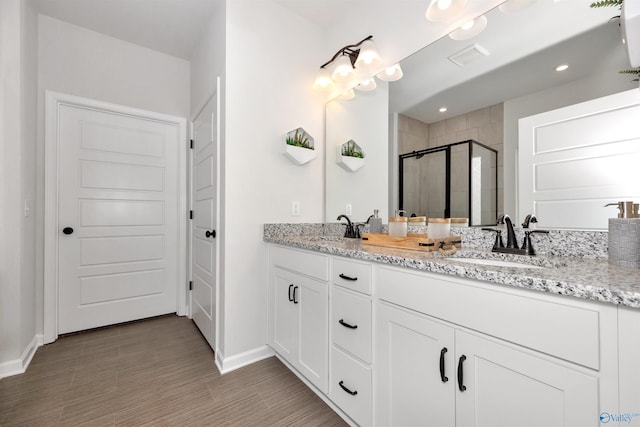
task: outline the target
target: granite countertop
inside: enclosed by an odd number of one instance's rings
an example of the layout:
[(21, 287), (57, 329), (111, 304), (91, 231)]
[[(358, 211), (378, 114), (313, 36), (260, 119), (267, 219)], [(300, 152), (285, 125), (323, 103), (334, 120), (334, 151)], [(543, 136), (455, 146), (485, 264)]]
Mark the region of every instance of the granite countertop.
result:
[[(640, 270), (613, 266), (605, 259), (599, 258), (595, 259), (575, 257), (566, 257), (550, 255), (524, 256), (494, 253), (487, 249), (468, 248), (463, 244), (463, 248), (452, 256), (446, 256), (438, 252), (425, 252), (387, 248), (362, 244), (360, 240), (342, 238), (338, 235), (289, 234), (265, 233), (264, 241), (276, 244), (323, 253), (347, 257), (389, 265), (477, 280), (504, 285), (569, 296), (607, 303), (618, 304), (634, 308), (640, 308)], [(457, 260), (457, 258), (474, 258), (518, 262), (533, 267), (509, 267), (472, 264)]]

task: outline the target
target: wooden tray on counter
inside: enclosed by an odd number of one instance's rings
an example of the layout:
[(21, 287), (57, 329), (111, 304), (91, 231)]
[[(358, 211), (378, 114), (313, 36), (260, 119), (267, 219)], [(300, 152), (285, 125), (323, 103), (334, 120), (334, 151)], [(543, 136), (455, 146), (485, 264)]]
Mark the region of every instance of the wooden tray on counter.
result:
[(436, 251), (441, 248), (445, 250), (450, 249), (455, 246), (457, 248), (461, 247), (461, 236), (452, 236), (445, 238), (431, 239), (425, 234), (408, 234), (407, 237), (396, 237), (390, 236), (386, 233), (364, 233), (362, 236), (362, 244), (369, 245), (411, 250), (426, 251)]

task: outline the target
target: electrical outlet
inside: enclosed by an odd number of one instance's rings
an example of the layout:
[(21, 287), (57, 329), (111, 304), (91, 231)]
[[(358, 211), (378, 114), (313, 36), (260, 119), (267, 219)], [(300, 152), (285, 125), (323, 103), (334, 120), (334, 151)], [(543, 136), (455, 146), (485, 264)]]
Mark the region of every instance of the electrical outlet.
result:
[(300, 216), (300, 202), (298, 201), (292, 201), (291, 204), (291, 215), (292, 217), (296, 217)]
[(349, 203), (347, 203), (345, 209), (345, 214), (348, 215), (352, 215), (352, 205)]

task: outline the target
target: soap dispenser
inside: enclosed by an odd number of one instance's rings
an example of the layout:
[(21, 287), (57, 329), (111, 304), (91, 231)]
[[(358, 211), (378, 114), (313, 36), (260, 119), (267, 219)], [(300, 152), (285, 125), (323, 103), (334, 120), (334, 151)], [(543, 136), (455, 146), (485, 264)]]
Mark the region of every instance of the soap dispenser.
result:
[(378, 216), (379, 212), (379, 210), (374, 208), (374, 212), (373, 216), (369, 219), (369, 229), (371, 233), (381, 233), (382, 231), (382, 219)]
[(406, 212), (403, 210), (395, 210), (393, 216), (389, 218), (389, 236), (396, 237), (407, 237), (408, 223), (408, 218), (400, 215), (400, 212)]

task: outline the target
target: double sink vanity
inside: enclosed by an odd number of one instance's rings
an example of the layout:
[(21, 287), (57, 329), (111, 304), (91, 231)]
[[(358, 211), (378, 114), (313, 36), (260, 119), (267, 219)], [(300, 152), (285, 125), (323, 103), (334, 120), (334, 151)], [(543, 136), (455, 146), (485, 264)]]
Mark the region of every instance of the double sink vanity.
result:
[(280, 358), (350, 424), (368, 426), (590, 426), (640, 423), (640, 399), (636, 390), (640, 379), (640, 343), (636, 336), (640, 318), (640, 271), (610, 266), (606, 258), (606, 233), (556, 232), (534, 238), (539, 255), (530, 257), (490, 252), (493, 236), (476, 228), (461, 229), (462, 249), (450, 257), (437, 252), (420, 252), (364, 245), (357, 239), (344, 239), (337, 224), (266, 224), (264, 238), (269, 247), (268, 342)]

